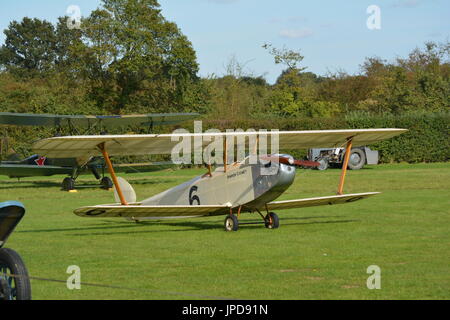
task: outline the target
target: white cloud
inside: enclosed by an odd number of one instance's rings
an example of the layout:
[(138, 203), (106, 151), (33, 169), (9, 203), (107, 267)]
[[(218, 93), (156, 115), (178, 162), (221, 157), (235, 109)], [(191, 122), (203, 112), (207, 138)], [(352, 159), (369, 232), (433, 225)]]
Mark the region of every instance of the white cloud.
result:
[(305, 29), (287, 29), (281, 30), (279, 34), (281, 37), (295, 39), (305, 38), (310, 36), (314, 34), (314, 33), (311, 29), (307, 28), (303, 28)]

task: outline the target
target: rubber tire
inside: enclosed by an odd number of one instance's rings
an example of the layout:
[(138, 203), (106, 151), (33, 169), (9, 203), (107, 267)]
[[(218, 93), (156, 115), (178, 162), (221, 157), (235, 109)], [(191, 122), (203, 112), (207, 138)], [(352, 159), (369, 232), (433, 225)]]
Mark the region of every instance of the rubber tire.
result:
[(323, 158), (317, 160), (320, 164), (320, 166), (316, 167), (317, 170), (322, 171), (326, 170), (329, 166), (329, 164), (327, 160)]
[(237, 231), (239, 226), (239, 223), (237, 217), (234, 215), (228, 215), (225, 219), (224, 223), (225, 231), (229, 232), (232, 231)]
[[(269, 229), (275, 229), (279, 228), (279, 219), (277, 214), (273, 212), (270, 212), (265, 218), (265, 227)], [(270, 218), (272, 221), (272, 223), (270, 223)]]
[(360, 161), (356, 164), (352, 164), (351, 162), (349, 158), (348, 167), (348, 169), (353, 170), (358, 170), (360, 169), (364, 166), (366, 162), (366, 158), (365, 153), (363, 150), (357, 148), (351, 150), (350, 159), (353, 154), (358, 154), (360, 158)]
[(62, 185), (62, 190), (65, 191), (70, 191), (75, 189), (75, 179), (74, 179), (70, 177), (67, 177), (63, 180)]
[(103, 177), (100, 182), (102, 190), (103, 189), (108, 190), (112, 188), (113, 188), (113, 184), (112, 180), (108, 177)]
[(31, 300), (31, 286), (29, 277), (27, 269), (22, 259), (18, 253), (11, 249), (7, 248), (0, 248), (0, 267), (8, 267), (10, 273), (19, 276), (13, 280), (16, 289), (16, 293), (15, 300)]

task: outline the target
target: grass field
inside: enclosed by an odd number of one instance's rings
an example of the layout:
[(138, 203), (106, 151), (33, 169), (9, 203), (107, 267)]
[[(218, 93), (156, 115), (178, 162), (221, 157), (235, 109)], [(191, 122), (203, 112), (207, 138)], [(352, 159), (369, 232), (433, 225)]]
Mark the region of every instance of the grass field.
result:
[[(224, 216), (137, 224), (120, 219), (80, 218), (71, 213), (76, 207), (112, 202), (113, 192), (92, 188), (81, 189), (78, 193), (66, 193), (59, 190), (62, 177), (24, 179), (19, 181), (2, 177), (0, 181), (0, 201), (17, 200), (23, 202), (27, 209), (24, 219), (10, 238), (6, 246), (14, 249), (21, 254), (32, 277), (63, 280), (59, 282), (32, 280), (33, 299), (194, 299), (201, 298), (268, 299), (450, 299), (450, 163), (429, 164), (400, 164), (372, 166), (348, 173), (345, 189), (347, 193), (373, 191), (382, 191), (381, 195), (351, 204), (280, 211), (280, 229), (268, 230), (262, 225), (242, 225), (238, 232), (227, 233), (223, 229)], [(323, 171), (299, 170), (294, 184), (280, 199), (288, 199), (335, 194), (340, 173), (338, 169)], [(205, 171), (196, 169), (125, 175), (135, 188), (139, 199), (149, 196)], [(68, 290), (65, 282), (69, 275), (65, 272), (70, 264), (81, 267), (81, 290)], [(381, 289), (369, 290), (366, 285), (369, 265), (378, 265), (381, 269)], [(242, 215), (242, 220), (258, 220), (259, 215)], [(80, 177), (79, 182), (94, 183), (90, 176)], [(91, 286), (87, 284), (106, 285), (110, 287)]]

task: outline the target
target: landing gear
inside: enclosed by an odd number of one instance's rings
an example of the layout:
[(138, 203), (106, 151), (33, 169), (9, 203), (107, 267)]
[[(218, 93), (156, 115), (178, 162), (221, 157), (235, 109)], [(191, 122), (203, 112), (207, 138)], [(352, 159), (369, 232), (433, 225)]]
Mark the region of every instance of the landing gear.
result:
[[(75, 190), (75, 178), (70, 177), (66, 177), (63, 181), (61, 185), (61, 189), (64, 191), (71, 191)], [(109, 189), (113, 188), (113, 184), (112, 180), (108, 177), (103, 177), (100, 181), (100, 187), (105, 190), (109, 190)]]
[(107, 190), (108, 190), (112, 188), (113, 188), (113, 184), (112, 180), (108, 177), (103, 177), (100, 182), (101, 188)]
[(279, 219), (277, 214), (273, 212), (270, 212), (266, 204), (266, 212), (267, 212), (266, 216), (262, 216), (264, 215), (258, 210), (256, 210), (261, 217), (263, 218), (265, 226), (268, 229), (275, 229), (279, 228)]
[(71, 177), (67, 177), (63, 180), (62, 185), (62, 190), (65, 191), (70, 191), (75, 190), (75, 179)]
[(8, 248), (0, 248), (0, 300), (31, 300), (31, 287), (27, 270), (23, 261), (17, 252)]
[[(225, 218), (224, 225), (226, 231), (237, 231), (239, 227), (239, 224), (243, 225), (246, 224), (258, 224), (261, 222), (247, 222), (239, 223), (238, 217), (239, 217), (242, 207), (240, 207), (238, 211), (238, 215), (237, 216), (233, 214), (231, 210), (230, 209), (230, 214)], [(273, 212), (268, 212), (266, 216), (264, 216), (257, 208), (256, 210), (263, 220), (264, 225), (268, 229), (275, 229), (279, 228), (279, 219), (277, 214)]]
[(230, 214), (225, 218), (224, 225), (226, 231), (237, 231), (238, 229), (239, 224), (238, 220), (236, 216), (232, 214)]
[(277, 229), (279, 226), (279, 219), (277, 214), (273, 212), (269, 212), (264, 219), (265, 225), (266, 228), (271, 229)]

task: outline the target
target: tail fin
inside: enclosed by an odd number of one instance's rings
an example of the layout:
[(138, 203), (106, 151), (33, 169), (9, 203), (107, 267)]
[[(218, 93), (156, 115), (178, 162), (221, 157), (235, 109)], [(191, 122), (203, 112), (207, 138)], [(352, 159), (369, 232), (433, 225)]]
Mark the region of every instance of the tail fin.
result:
[[(118, 182), (124, 196), (126, 202), (130, 204), (135, 203), (137, 198), (135, 192), (133, 188), (124, 178), (118, 177), (117, 178)], [(121, 202), (118, 194), (116, 188), (114, 188), (114, 194), (116, 202), (120, 203)]]

